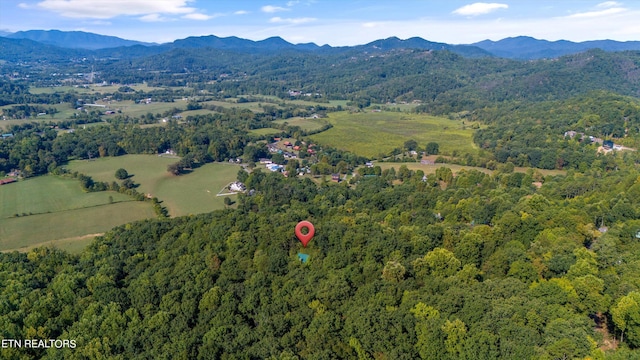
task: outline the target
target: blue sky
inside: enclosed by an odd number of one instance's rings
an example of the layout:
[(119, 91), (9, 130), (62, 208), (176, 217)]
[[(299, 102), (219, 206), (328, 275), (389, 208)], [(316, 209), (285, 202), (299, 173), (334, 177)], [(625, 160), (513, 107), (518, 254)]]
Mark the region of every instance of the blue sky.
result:
[(623, 41), (640, 39), (640, 1), (538, 0), (517, 0), (488, 2), (429, 0), (241, 0), (232, 1), (212, 0), (0, 0), (0, 30), (9, 31), (40, 29), (79, 30), (149, 42), (167, 42), (190, 36), (213, 35), (222, 37), (233, 36), (255, 40), (260, 40), (273, 36), (279, 36), (292, 43), (314, 42), (319, 45), (328, 44), (334, 46), (363, 44), (378, 39), (394, 36), (404, 39), (415, 36), (434, 41), (456, 44), (468, 44), (486, 39), (497, 40), (507, 37), (525, 35), (548, 40), (565, 39), (575, 41), (610, 39)]

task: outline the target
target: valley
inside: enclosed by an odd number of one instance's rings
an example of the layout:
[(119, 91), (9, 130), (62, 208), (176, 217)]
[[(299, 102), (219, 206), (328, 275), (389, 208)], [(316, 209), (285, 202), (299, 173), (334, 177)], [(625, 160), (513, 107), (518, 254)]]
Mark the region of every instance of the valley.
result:
[[(635, 42), (551, 42), (522, 37), (460, 45), (392, 37), (357, 46), (336, 47), (289, 43), (277, 37), (256, 41), (232, 37), (196, 36), (158, 45), (78, 32), (23, 32), (0, 38), (0, 278), (0, 321), (4, 339), (73, 339), (75, 348), (0, 348), (2, 359), (207, 359), (631, 359), (640, 355), (640, 153), (640, 57)], [(300, 237), (297, 226), (311, 223), (314, 234)], [(69, 46), (62, 34), (92, 47)], [(262, 8), (262, 13), (285, 11), (274, 6)]]

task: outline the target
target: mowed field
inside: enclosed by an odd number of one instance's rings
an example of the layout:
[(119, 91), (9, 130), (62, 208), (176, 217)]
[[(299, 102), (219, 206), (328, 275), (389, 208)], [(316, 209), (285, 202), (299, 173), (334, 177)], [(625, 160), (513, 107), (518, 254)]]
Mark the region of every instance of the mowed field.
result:
[(111, 182), (115, 180), (114, 174), (119, 167), (127, 170), (136, 184), (140, 184), (138, 191), (157, 197), (169, 211), (171, 216), (178, 216), (208, 212), (224, 208), (224, 197), (216, 196), (225, 186), (236, 179), (240, 166), (226, 163), (214, 163), (206, 164), (185, 175), (175, 176), (167, 172), (167, 166), (178, 161), (178, 158), (169, 158), (152, 155), (124, 155), (126, 156), (101, 158), (94, 161), (72, 161), (67, 167), (73, 171), (78, 171), (94, 178), (94, 180)]
[[(277, 120), (272, 123), (280, 125), (286, 123), (291, 126), (296, 126), (300, 127), (303, 131), (315, 131), (321, 128), (327, 124), (327, 120), (307, 118), (297, 117), (296, 118), (282, 119)], [(254, 129), (250, 130), (250, 133), (256, 135), (264, 135), (277, 134), (283, 131), (273, 128), (262, 128), (260, 129)]]
[(280, 119), (273, 122), (280, 125), (286, 123), (291, 126), (296, 126), (300, 127), (303, 131), (313, 131), (317, 130), (321, 128), (327, 124), (326, 120), (319, 119), (296, 117), (298, 118)]
[[(114, 192), (106, 192), (86, 193), (82, 191), (78, 180), (49, 176), (43, 176), (0, 186), (0, 251), (24, 249), (45, 243), (63, 247), (70, 246), (74, 248), (85, 245), (92, 239), (93, 235), (102, 233), (118, 225), (154, 216), (153, 208), (147, 203), (132, 201), (130, 197)], [(84, 240), (80, 245), (79, 240)]]
[(371, 157), (389, 153), (395, 148), (402, 148), (405, 141), (412, 139), (418, 142), (419, 146), (423, 148), (430, 142), (438, 142), (441, 154), (449, 154), (456, 150), (461, 154), (468, 153), (476, 153), (477, 149), (472, 140), (473, 130), (468, 127), (464, 129), (461, 121), (426, 115), (397, 112), (368, 112), (360, 113), (339, 112), (329, 114), (327, 120), (333, 125), (332, 129), (310, 136), (317, 143), (353, 152), (359, 155)]

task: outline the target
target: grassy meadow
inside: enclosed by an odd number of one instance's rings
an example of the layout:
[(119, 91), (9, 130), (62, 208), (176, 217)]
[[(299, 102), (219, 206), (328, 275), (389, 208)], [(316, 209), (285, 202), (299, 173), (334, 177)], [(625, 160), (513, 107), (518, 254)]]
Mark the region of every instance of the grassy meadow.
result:
[(250, 132), (248, 133), (259, 136), (268, 135), (277, 134), (281, 133), (281, 130), (276, 129), (272, 128), (262, 128), (258, 129), (254, 129), (248, 131)]
[(41, 176), (9, 184), (0, 186), (0, 251), (22, 249), (46, 243), (54, 245), (63, 244), (76, 248), (86, 245), (94, 236), (121, 224), (154, 216), (153, 208), (147, 203), (132, 201), (130, 197), (114, 192), (85, 193), (81, 189), (79, 181), (52, 176)]
[(373, 112), (351, 113), (345, 112), (330, 113), (327, 119), (334, 127), (310, 137), (320, 144), (327, 145), (352, 152), (364, 156), (373, 157), (391, 152), (395, 148), (402, 148), (405, 141), (412, 139), (418, 142), (419, 146), (424, 147), (429, 142), (438, 142), (442, 154), (452, 153), (455, 149), (460, 153), (476, 153), (477, 149), (472, 140), (473, 130), (468, 127), (464, 129), (461, 121), (427, 115), (396, 112)]
[(141, 185), (136, 189), (141, 192), (150, 194), (163, 201), (163, 206), (167, 207), (171, 216), (179, 216), (207, 212), (224, 208), (223, 197), (215, 196), (224, 186), (235, 180), (240, 166), (226, 163), (214, 163), (206, 164), (185, 175), (175, 176), (166, 171), (168, 165), (176, 162), (177, 158), (169, 158), (152, 155), (124, 155), (126, 156), (101, 158), (94, 161), (72, 161), (67, 167), (73, 171), (77, 171), (90, 176), (99, 181), (115, 181), (114, 172), (119, 168), (125, 168), (132, 176), (132, 180), (137, 184)]
[(273, 122), (280, 125), (286, 123), (291, 126), (296, 126), (300, 127), (303, 131), (314, 131), (319, 129), (323, 127), (327, 122), (326, 120), (318, 119), (307, 118), (297, 117), (298, 118), (280, 119)]

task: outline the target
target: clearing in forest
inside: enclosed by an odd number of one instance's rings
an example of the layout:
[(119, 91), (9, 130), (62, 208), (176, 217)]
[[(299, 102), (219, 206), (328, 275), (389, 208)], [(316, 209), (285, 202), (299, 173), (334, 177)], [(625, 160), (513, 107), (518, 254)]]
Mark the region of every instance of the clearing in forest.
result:
[(460, 120), (452, 120), (445, 118), (419, 114), (411, 114), (400, 112), (372, 112), (368, 110), (367, 112), (351, 113), (346, 111), (342, 112), (330, 113), (327, 119), (333, 126), (331, 129), (311, 136), (313, 140), (321, 144), (352, 152), (362, 156), (375, 157), (384, 154), (388, 154), (395, 148), (403, 148), (405, 141), (412, 139), (417, 141), (419, 147), (424, 148), (428, 142), (435, 142), (439, 144), (440, 154), (450, 154), (456, 151), (461, 154), (468, 153), (476, 154), (477, 148), (472, 140), (473, 130), (469, 125)]

